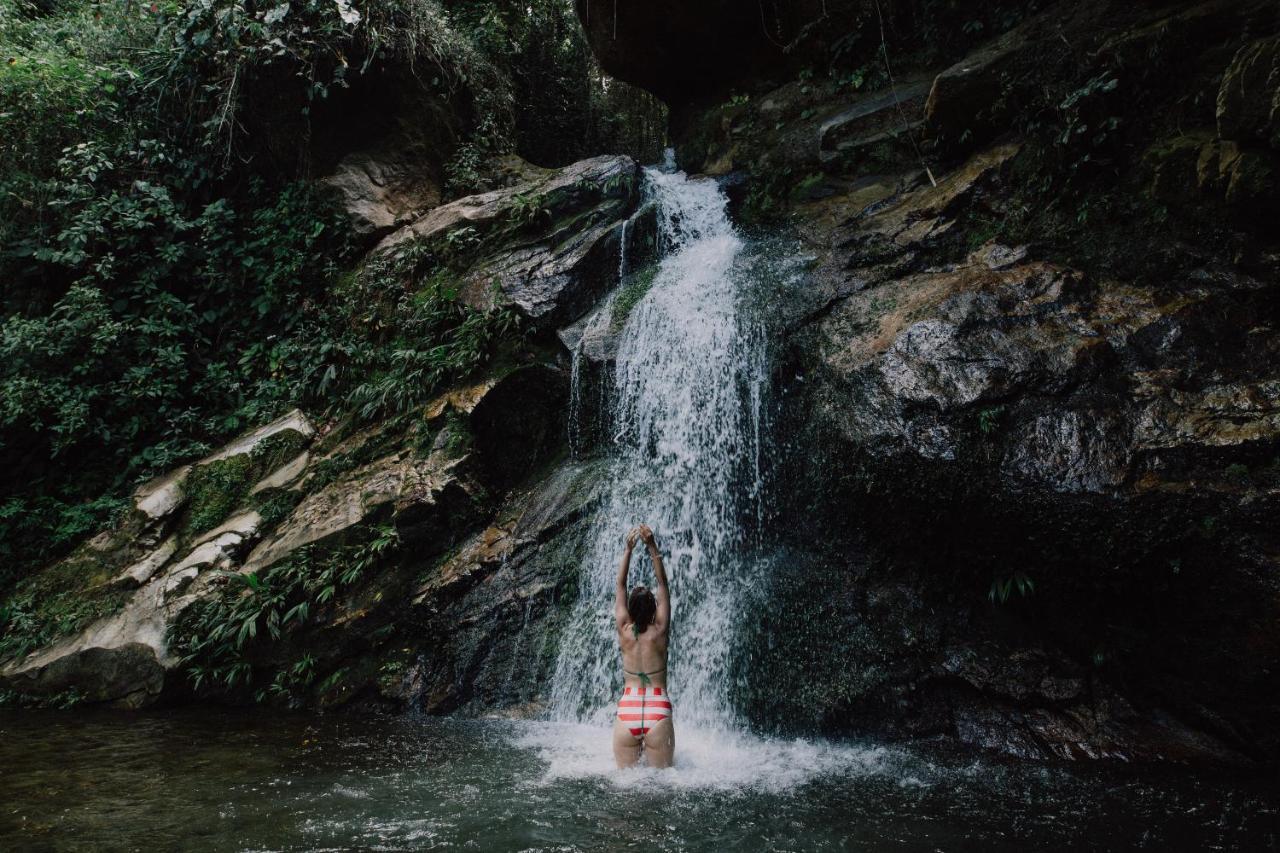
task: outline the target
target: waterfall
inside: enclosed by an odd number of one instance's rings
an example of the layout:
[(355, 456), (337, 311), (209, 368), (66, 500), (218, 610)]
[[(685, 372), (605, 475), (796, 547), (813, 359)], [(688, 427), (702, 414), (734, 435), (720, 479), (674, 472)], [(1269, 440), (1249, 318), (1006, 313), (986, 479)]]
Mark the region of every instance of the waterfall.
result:
[[(729, 668), (750, 574), (744, 563), (759, 515), (761, 409), (768, 372), (764, 331), (743, 311), (742, 276), (735, 266), (744, 244), (727, 217), (725, 197), (712, 180), (689, 180), (683, 173), (649, 168), (646, 188), (658, 206), (660, 241), (664, 254), (650, 289), (633, 309), (622, 330), (615, 370), (606, 494), (593, 521), (585, 560), (580, 569), (580, 596), (564, 632), (551, 691), (551, 716), (565, 721), (607, 721), (622, 678), (612, 610), (614, 580), (626, 531), (644, 521), (656, 530), (672, 582), (672, 631), (668, 680), (680, 723), (721, 730), (734, 726), (736, 717), (730, 702)], [(642, 549), (633, 560), (630, 582), (652, 584), (652, 567)]]

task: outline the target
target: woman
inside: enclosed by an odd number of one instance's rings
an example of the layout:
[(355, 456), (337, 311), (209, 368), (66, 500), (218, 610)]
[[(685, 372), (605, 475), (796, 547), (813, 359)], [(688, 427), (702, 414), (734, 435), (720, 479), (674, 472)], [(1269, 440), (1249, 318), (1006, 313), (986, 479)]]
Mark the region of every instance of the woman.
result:
[[(644, 753), (650, 767), (665, 768), (671, 766), (674, 752), (673, 705), (666, 688), (666, 678), (670, 613), (668, 583), (664, 566), (653, 532), (647, 525), (641, 525), (628, 533), (615, 591), (615, 616), (624, 674), (624, 689), (618, 705), (613, 731), (613, 748), (618, 768), (634, 766)], [(627, 580), (633, 548), (638, 540), (644, 541), (654, 566), (656, 582), (653, 592), (640, 584), (627, 593)]]

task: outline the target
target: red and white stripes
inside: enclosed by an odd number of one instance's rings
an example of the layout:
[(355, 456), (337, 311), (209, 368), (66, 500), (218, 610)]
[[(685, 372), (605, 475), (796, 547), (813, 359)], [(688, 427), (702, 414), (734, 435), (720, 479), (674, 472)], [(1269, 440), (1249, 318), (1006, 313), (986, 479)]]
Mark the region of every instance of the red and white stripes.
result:
[(672, 717), (673, 706), (670, 696), (663, 687), (625, 687), (616, 711), (618, 719), (626, 724), (632, 736), (639, 738), (648, 733), (658, 721)]

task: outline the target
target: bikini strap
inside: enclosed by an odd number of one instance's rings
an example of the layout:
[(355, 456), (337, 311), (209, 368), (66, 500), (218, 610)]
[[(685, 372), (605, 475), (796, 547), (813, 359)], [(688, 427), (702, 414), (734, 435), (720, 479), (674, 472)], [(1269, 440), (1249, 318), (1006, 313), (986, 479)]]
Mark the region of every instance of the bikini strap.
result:
[(667, 668), (665, 667), (659, 670), (648, 672), (634, 672), (623, 669), (624, 674), (627, 674), (639, 677), (643, 686), (647, 687), (653, 685), (650, 676), (659, 674), (665, 672)]

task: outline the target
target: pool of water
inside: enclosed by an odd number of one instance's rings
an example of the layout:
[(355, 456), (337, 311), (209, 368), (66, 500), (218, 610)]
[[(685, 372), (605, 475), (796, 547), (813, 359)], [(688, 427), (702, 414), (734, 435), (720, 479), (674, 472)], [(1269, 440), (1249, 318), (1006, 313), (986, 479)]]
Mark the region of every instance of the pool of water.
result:
[(663, 850), (686, 851), (773, 850), (967, 851), (1092, 849), (1197, 850), (1277, 850), (1277, 786), (1274, 781), (1126, 769), (1013, 765), (873, 744), (773, 740), (680, 730), (677, 767), (670, 771), (612, 769), (605, 728), (492, 720), (466, 721), (419, 717), (306, 716), (184, 711), (128, 715), (110, 713), (0, 714), (0, 850), (334, 850), (339, 849), (525, 851)]

